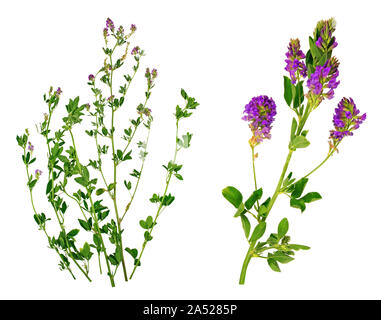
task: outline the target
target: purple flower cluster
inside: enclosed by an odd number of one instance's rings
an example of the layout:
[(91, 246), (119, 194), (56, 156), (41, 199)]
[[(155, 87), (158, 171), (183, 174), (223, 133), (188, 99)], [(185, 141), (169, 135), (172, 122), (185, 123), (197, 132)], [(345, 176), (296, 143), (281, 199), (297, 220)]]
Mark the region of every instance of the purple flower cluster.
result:
[(316, 27), (315, 32), (316, 38), (317, 36), (316, 46), (320, 49), (325, 52), (333, 50), (338, 45), (334, 36), (333, 35), (334, 30), (335, 32), (336, 26), (336, 21), (332, 18), (330, 18), (332, 19), (319, 21)]
[(132, 49), (131, 54), (132, 55), (136, 55), (141, 53), (141, 50), (139, 46), (136, 46)]
[(60, 87), (58, 87), (55, 93), (56, 96), (59, 97), (61, 95), (62, 91)]
[(104, 28), (103, 31), (104, 38), (107, 38), (109, 36), (108, 32), (108, 28)]
[[(337, 79), (339, 75), (338, 67), (339, 63), (335, 57), (331, 57), (323, 66), (316, 66), (315, 72), (311, 74), (311, 75), (307, 82), (307, 85), (310, 90), (310, 94), (313, 94), (322, 98), (327, 97), (325, 98), (332, 99), (334, 96), (334, 91), (338, 86), (340, 82)], [(322, 91), (327, 88), (330, 90), (327, 93)]]
[(135, 32), (136, 30), (137, 29), (135, 24), (131, 24), (130, 29), (131, 32)]
[(28, 149), (31, 153), (32, 152), (34, 151), (34, 147), (30, 141), (28, 143)]
[(95, 80), (95, 76), (92, 74), (91, 74), (88, 76), (88, 80), (92, 82), (93, 81)]
[(106, 28), (111, 30), (111, 32), (113, 32), (115, 28), (113, 21), (109, 18), (107, 18), (106, 23)]
[(39, 179), (40, 175), (41, 177), (42, 171), (41, 170), (37, 169), (35, 171), (35, 175), (36, 179)]
[(154, 79), (156, 79), (158, 74), (158, 73), (157, 69), (152, 69), (152, 71), (148, 68), (146, 68), (145, 77), (147, 78), (147, 82), (149, 87), (152, 88), (153, 86)]
[(276, 105), (272, 98), (267, 97), (269, 96), (264, 95), (264, 96), (253, 97), (250, 102), (246, 105), (244, 110), (244, 114), (246, 114), (242, 119), (249, 122), (249, 125), (253, 133), (253, 141), (251, 141), (252, 145), (253, 146), (263, 141), (263, 139), (270, 139), (271, 137), (270, 130), (271, 132), (271, 124), (273, 123), (276, 112)]
[(335, 111), (333, 118), (333, 122), (335, 129), (330, 131), (330, 137), (334, 143), (341, 141), (345, 136), (352, 136), (353, 132), (351, 131), (358, 129), (360, 125), (366, 118), (366, 113), (360, 115), (360, 111), (357, 109), (355, 104), (352, 98), (343, 98), (338, 105)]
[(301, 75), (304, 79), (307, 75), (307, 68), (303, 59), (305, 59), (305, 55), (300, 48), (300, 43), (299, 39), (291, 39), (288, 48), (288, 52), (286, 54), (287, 59), (285, 61), (287, 64), (285, 70), (289, 72), (292, 83), (295, 84), (297, 80)]

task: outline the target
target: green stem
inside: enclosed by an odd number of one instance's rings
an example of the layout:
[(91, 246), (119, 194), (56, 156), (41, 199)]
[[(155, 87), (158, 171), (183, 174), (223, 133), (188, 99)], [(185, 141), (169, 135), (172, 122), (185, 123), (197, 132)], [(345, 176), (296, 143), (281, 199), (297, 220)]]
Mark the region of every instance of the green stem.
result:
[[(87, 187), (87, 193), (89, 197), (91, 208), (92, 217), (94, 221), (95, 230), (98, 235), (101, 242), (102, 248), (104, 255), (107, 267), (111, 285), (113, 287), (115, 287), (114, 277), (113, 277), (110, 266), (107, 252), (99, 226), (99, 225), (94, 205), (90, 191)], [(71, 138), (74, 150), (75, 150), (76, 161), (79, 168), (83, 167), (82, 166), (79, 160), (78, 152), (75, 144), (75, 140), (71, 130), (70, 128), (69, 131)]]
[[(251, 147), (252, 153), (252, 162), (253, 174), (255, 190), (256, 191), (258, 190), (256, 177), (255, 164), (255, 158), (254, 147)], [(259, 209), (259, 200), (257, 200), (257, 208), (257, 212)], [(258, 223), (259, 221), (257, 217)]]
[[(34, 212), (39, 222), (39, 224), (47, 238), (49, 243), (50, 247), (54, 248), (54, 249), (60, 258), (60, 253), (55, 245), (52, 246), (51, 241), (51, 239), (46, 230), (46, 229), (45, 225), (42, 225), (41, 221), (39, 218), (34, 202), (32, 189), (28, 186), (30, 195), (30, 199), (32, 206)], [(72, 276), (75, 281), (76, 279), (71, 269), (67, 264), (66, 267), (66, 268)], [(28, 163), (27, 165), (26, 163), (26, 170), (28, 181), (30, 180), (29, 167)], [(25, 146), (24, 149), (24, 160), (26, 156)]]
[(265, 221), (269, 214), (279, 194), (284, 178), (288, 168), (291, 157), (293, 153), (293, 150), (289, 150), (284, 166), (276, 188), (268, 206), (267, 211), (267, 216), (262, 220)]
[(302, 178), (306, 178), (319, 169), (333, 154), (340, 143), (339, 141), (338, 143), (336, 143), (330, 151), (325, 159), (317, 166), (306, 175)]
[[(151, 228), (149, 231), (149, 237), (150, 237), (152, 233), (157, 220), (160, 214), (160, 212), (163, 207), (163, 202), (168, 190), (169, 185), (173, 172), (171, 171), (167, 176), (165, 189), (162, 197), (162, 201), (161, 201)], [(144, 240), (141, 251), (130, 277), (131, 280), (136, 270), (139, 265), (146, 246), (148, 242), (147, 240)], [(176, 123), (176, 136), (175, 151), (173, 161), (173, 163), (176, 163), (177, 154), (179, 150), (177, 146), (178, 136), (178, 128), (179, 120), (177, 120)]]
[(247, 253), (244, 261), (242, 267), (240, 275), (239, 284), (242, 285), (245, 283), (246, 274), (248, 266), (252, 257), (251, 251), (252, 249), (251, 244), (250, 246)]
[[(65, 237), (65, 242), (67, 249), (63, 251), (71, 258), (74, 263), (83, 274), (88, 280), (90, 283), (91, 281), (86, 271), (79, 265), (75, 258), (73, 258), (73, 253), (70, 247), (68, 240), (66, 236), (66, 232), (65, 228), (63, 224), (63, 219), (62, 215), (60, 220), (59, 212), (56, 207), (52, 201), (53, 201), (53, 190), (55, 189), (54, 184), (52, 177), (53, 168), (49, 168), (49, 178), (52, 182), (52, 186), (50, 194), (52, 207), (53, 207), (56, 217), (60, 226), (60, 228), (63, 233)], [(50, 104), (49, 106), (49, 115), (48, 124), (46, 129), (46, 133), (47, 132), (45, 137), (48, 148), (48, 154), (50, 160), (51, 155), (51, 151), (50, 144), (48, 136), (50, 123), (52, 115), (52, 111), (50, 109)]]
[[(113, 177), (114, 175), (113, 184), (113, 201), (116, 218), (117, 222), (117, 226), (119, 235), (119, 244), (121, 248), (121, 254), (124, 278), (126, 282), (128, 279), (125, 261), (124, 259), (122, 234), (121, 229), (121, 221), (119, 217), (118, 209), (117, 204), (116, 183), (117, 169), (117, 160), (115, 151), (114, 130), (114, 116), (115, 110), (113, 106), (112, 110), (111, 129), (112, 152), (113, 156)], [(116, 44), (113, 49), (111, 54), (109, 55), (110, 59), (111, 70), (110, 75), (110, 92), (111, 98), (113, 95), (113, 89), (112, 91), (113, 83), (113, 73), (112, 54), (116, 48), (117, 44)]]
[[(140, 173), (138, 178), (133, 192), (130, 200), (127, 205), (125, 209), (125, 211), (121, 219), (122, 222), (124, 218), (130, 208), (133, 201), (135, 197), (139, 185), (140, 179), (141, 181), (142, 172), (144, 168), (145, 160), (146, 157), (144, 155), (140, 169)], [(144, 152), (146, 152), (150, 134), (150, 129), (148, 129), (147, 139), (146, 137)]]

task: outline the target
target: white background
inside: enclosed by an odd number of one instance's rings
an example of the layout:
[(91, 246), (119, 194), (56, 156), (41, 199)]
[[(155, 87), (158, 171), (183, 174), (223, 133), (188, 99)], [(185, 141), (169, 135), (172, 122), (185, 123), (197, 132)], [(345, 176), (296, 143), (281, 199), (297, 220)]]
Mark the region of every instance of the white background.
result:
[[(2, 1), (0, 7), (1, 45), (0, 57), (1, 123), (1, 143), (0, 298), (210, 299), (381, 298), (381, 257), (379, 253), (381, 222), (379, 205), (380, 119), (380, 26), (378, 1), (193, 1)], [(160, 166), (172, 157), (174, 137), (174, 107), (182, 100), (178, 90), (183, 87), (202, 104), (193, 117), (183, 123), (184, 129), (195, 133), (191, 148), (180, 154), (179, 162), (183, 163), (184, 182), (173, 181), (171, 191), (176, 197), (174, 204), (164, 212), (143, 257), (143, 264), (132, 281), (126, 285), (118, 272), (117, 288), (111, 290), (107, 279), (98, 277), (95, 258), (91, 268), (94, 282), (90, 284), (77, 273), (80, 280), (73, 281), (68, 273), (58, 271), (56, 254), (47, 248), (46, 240), (35, 224), (25, 182), (25, 173), (15, 136), (28, 127), (38, 156), (37, 166), (45, 171), (35, 192), (38, 210), (51, 213), (44, 197), (46, 173), (45, 145), (33, 126), (40, 121), (46, 109), (41, 96), (51, 86), (62, 88), (61, 111), (68, 99), (80, 95), (83, 102), (91, 101), (91, 94), (86, 84), (88, 73), (95, 73), (103, 61), (102, 30), (107, 17), (112, 18), (117, 26), (135, 23), (138, 29), (133, 41), (147, 51), (142, 65), (157, 67), (159, 74), (150, 105), (155, 117), (147, 162), (139, 195), (125, 224), (128, 245), (140, 248), (142, 235), (138, 220), (154, 212), (155, 207), (147, 201), (153, 192), (162, 192), (165, 171)], [(274, 231), (279, 220), (287, 216), (290, 222), (290, 234), (294, 242), (311, 246), (312, 250), (297, 253), (296, 260), (287, 265), (281, 265), (282, 273), (273, 273), (264, 261), (251, 260), (245, 286), (238, 286), (238, 278), (247, 247), (239, 219), (233, 219), (234, 209), (222, 198), (221, 189), (228, 185), (236, 185), (247, 197), (253, 189), (249, 146), (250, 131), (241, 119), (244, 106), (254, 95), (266, 94), (273, 97), (279, 107), (271, 138), (260, 147), (257, 165), (259, 185), (264, 188), (266, 196), (272, 194), (285, 159), (292, 114), (283, 101), (284, 59), (290, 37), (299, 37), (304, 51), (317, 21), (332, 16), (338, 21), (336, 35), (339, 45), (334, 51), (340, 62), (340, 85), (333, 100), (322, 103), (307, 123), (311, 146), (294, 154), (290, 167), (300, 177), (325, 157), (328, 147), (327, 140), (334, 110), (342, 96), (351, 96), (368, 118), (360, 129), (342, 143), (339, 152), (309, 180), (308, 191), (319, 191), (323, 196), (323, 200), (310, 204), (303, 215), (289, 207), (286, 197), (279, 197), (268, 221), (268, 230)], [(127, 123), (130, 113), (143, 98), (143, 67), (124, 108), (118, 115), (119, 125)], [(92, 139), (84, 137), (78, 140), (81, 159), (87, 159), (94, 152)], [(68, 213), (74, 221), (78, 214), (72, 202)], [(126, 177), (132, 168), (125, 167), (122, 172)]]

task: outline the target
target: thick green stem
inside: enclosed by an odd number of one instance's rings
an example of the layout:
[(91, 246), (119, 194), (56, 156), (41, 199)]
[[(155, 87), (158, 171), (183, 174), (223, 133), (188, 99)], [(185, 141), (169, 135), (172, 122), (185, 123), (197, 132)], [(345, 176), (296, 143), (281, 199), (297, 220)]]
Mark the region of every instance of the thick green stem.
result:
[[(117, 222), (117, 226), (119, 235), (119, 240), (120, 238), (119, 244), (121, 248), (121, 260), (123, 268), (123, 272), (125, 281), (128, 281), (126, 266), (124, 256), (123, 244), (121, 228), (121, 222), (118, 211), (117, 202), (116, 186), (117, 182), (116, 180), (117, 174), (117, 160), (115, 151), (114, 130), (115, 132), (114, 123), (114, 116), (115, 110), (113, 106), (112, 110), (111, 129), (112, 152), (113, 158), (113, 177), (114, 175), (113, 184), (113, 201), (116, 218)], [(111, 69), (110, 76), (110, 81), (109, 85), (111, 98), (113, 98), (113, 70), (112, 55), (117, 45), (117, 43), (109, 56)]]
[(250, 245), (244, 261), (242, 267), (239, 282), (240, 285), (243, 285), (245, 282), (246, 274), (248, 266), (252, 257), (251, 253), (252, 249)]
[(279, 194), (280, 189), (282, 185), (284, 178), (288, 168), (291, 157), (293, 153), (293, 150), (289, 150), (284, 166), (276, 188), (268, 206), (267, 210), (267, 214), (265, 218), (263, 220), (265, 221), (273, 206)]

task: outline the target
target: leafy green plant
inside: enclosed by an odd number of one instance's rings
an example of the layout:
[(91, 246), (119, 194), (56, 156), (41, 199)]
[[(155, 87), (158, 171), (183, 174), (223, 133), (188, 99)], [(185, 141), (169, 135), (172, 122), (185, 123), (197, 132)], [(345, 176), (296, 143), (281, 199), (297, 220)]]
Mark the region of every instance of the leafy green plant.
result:
[[(291, 39), (286, 56), (286, 69), (289, 73), (289, 77), (284, 75), (284, 98), (287, 105), (297, 115), (292, 119), (288, 152), (278, 183), (271, 197), (263, 198), (264, 192), (262, 188), (258, 188), (255, 167), (256, 159), (258, 155), (255, 151), (259, 144), (272, 137), (270, 133), (276, 112), (276, 105), (272, 98), (265, 96), (254, 97), (245, 107), (243, 120), (248, 121), (252, 134), (249, 144), (252, 152), (252, 167), (254, 179), (254, 191), (245, 201), (243, 196), (237, 188), (229, 186), (222, 190), (222, 194), (235, 208), (235, 217), (241, 220), (244, 233), (249, 245), (242, 267), (239, 283), (244, 285), (248, 266), (252, 258), (258, 258), (265, 259), (273, 271), (280, 272), (279, 263), (284, 264), (294, 260), (295, 251), (302, 250), (309, 250), (308, 246), (291, 243), (291, 239), (288, 234), (289, 226), (287, 218), (283, 218), (279, 223), (277, 229), (266, 238), (263, 238), (265, 234), (269, 215), (279, 195), (284, 194), (289, 198), (290, 206), (304, 212), (308, 204), (322, 198), (318, 192), (305, 192), (310, 175), (322, 166), (334, 154), (344, 137), (353, 135), (353, 131), (359, 128), (360, 124), (366, 119), (366, 114), (361, 115), (352, 98), (343, 98), (335, 110), (333, 119), (334, 129), (330, 131), (328, 154), (323, 161), (307, 174), (298, 179), (294, 178), (292, 172), (287, 173), (291, 158), (297, 150), (307, 148), (310, 144), (307, 138), (308, 130), (303, 129), (311, 113), (326, 99), (333, 99), (334, 91), (340, 83), (337, 79), (339, 74), (339, 62), (332, 54), (333, 49), (338, 45), (333, 34), (336, 27), (334, 18), (318, 22), (313, 35), (309, 40), (309, 50), (305, 56), (297, 39)], [(304, 78), (307, 78), (307, 85), (308, 93), (304, 93)], [(249, 217), (256, 225), (253, 229)]]
[[(183, 180), (181, 173), (182, 166), (177, 161), (177, 155), (180, 150), (189, 148), (192, 136), (190, 132), (180, 135), (179, 128), (182, 120), (190, 117), (199, 104), (181, 88), (181, 95), (184, 101), (184, 107), (176, 106), (174, 115), (176, 120), (175, 150), (173, 157), (164, 167), (166, 174), (164, 191), (153, 195), (149, 201), (157, 205), (154, 215), (145, 218), (138, 223), (143, 230), (143, 242), (141, 250), (124, 246), (125, 234), (123, 224), (125, 218), (130, 211), (142, 177), (145, 161), (148, 154), (147, 148), (153, 120), (151, 109), (147, 107), (157, 76), (157, 69), (146, 69), (144, 75), (147, 83), (144, 102), (138, 105), (134, 117), (127, 128), (123, 128), (122, 145), (118, 140), (119, 132), (115, 125), (116, 114), (125, 104), (128, 91), (139, 69), (144, 52), (137, 46), (130, 51), (134, 62), (131, 72), (123, 75), (124, 81), (116, 92), (115, 72), (125, 64), (129, 53), (130, 37), (136, 32), (136, 26), (132, 24), (128, 33), (121, 25), (117, 30), (112, 20), (108, 18), (103, 33), (105, 44), (103, 51), (105, 56), (103, 65), (95, 75), (89, 75), (88, 84), (94, 97), (93, 105), (80, 103), (80, 98), (69, 99), (66, 105), (66, 114), (62, 119), (62, 126), (55, 132), (50, 123), (61, 99), (62, 89), (52, 89), (43, 97), (48, 109), (37, 129), (47, 144), (47, 182), (45, 192), (51, 207), (51, 213), (40, 212), (36, 206), (33, 193), (35, 186), (41, 180), (42, 171), (38, 169), (33, 174), (30, 169), (36, 160), (33, 153), (34, 147), (30, 141), (30, 130), (17, 137), (18, 145), (23, 149), (22, 160), (26, 169), (27, 183), (35, 221), (46, 237), (50, 248), (58, 254), (60, 270), (67, 270), (75, 280), (74, 267), (90, 281), (90, 262), (97, 256), (100, 274), (106, 265), (106, 273), (113, 288), (117, 271), (121, 267), (125, 281), (131, 279), (141, 262), (143, 253), (149, 241), (153, 239), (153, 231), (163, 210), (172, 204), (175, 198), (169, 191), (169, 186), (173, 177), (179, 180)], [(96, 158), (85, 161), (86, 153), (77, 148), (73, 127), (83, 127), (85, 116), (91, 117), (90, 127), (83, 130), (96, 151)], [(138, 159), (138, 167), (133, 169), (129, 174), (123, 169), (134, 157)], [(59, 234), (52, 236), (47, 227), (55, 222), (59, 228)], [(118, 199), (126, 199), (122, 192), (129, 194), (129, 200), (123, 204), (124, 210), (120, 210)], [(138, 130), (144, 130), (145, 140), (135, 142)], [(132, 272), (128, 272), (125, 254), (131, 256)], [(77, 225), (72, 228), (68, 227), (68, 217), (77, 219)], [(106, 164), (111, 164), (112, 176), (108, 178), (105, 171)], [(85, 233), (86, 241), (80, 245), (77, 235)], [(107, 205), (107, 199), (112, 203), (111, 208)], [(122, 50), (122, 55), (117, 57), (118, 51)]]

